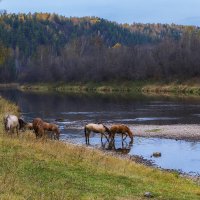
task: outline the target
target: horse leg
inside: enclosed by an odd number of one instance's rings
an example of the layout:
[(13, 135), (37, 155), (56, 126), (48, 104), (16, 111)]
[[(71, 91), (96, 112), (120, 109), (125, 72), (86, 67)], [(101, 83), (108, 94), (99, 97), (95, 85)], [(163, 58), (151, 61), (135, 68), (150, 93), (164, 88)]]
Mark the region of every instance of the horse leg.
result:
[(112, 140), (110, 141), (114, 141), (115, 133), (116, 132), (111, 132), (109, 136), (109, 138)]
[(89, 140), (90, 136), (90, 131), (88, 134), (88, 146), (90, 144)]
[(126, 132), (125, 135), (124, 141), (126, 139), (128, 135), (127, 134)]
[(16, 126), (17, 138), (19, 135), (19, 131), (18, 133), (19, 129), (19, 126), (18, 125)]
[(90, 131), (86, 130), (85, 129), (85, 134), (86, 144), (90, 145), (89, 144), (89, 141)]
[(51, 132), (51, 140), (53, 140), (54, 139), (55, 141), (55, 137), (54, 132)]
[(124, 140), (123, 137), (123, 132), (122, 135), (122, 142)]
[(88, 138), (87, 134), (88, 135), (86, 127), (84, 127), (85, 138), (86, 146), (87, 144), (87, 136)]
[(109, 143), (109, 140), (105, 133), (103, 133), (103, 134)]

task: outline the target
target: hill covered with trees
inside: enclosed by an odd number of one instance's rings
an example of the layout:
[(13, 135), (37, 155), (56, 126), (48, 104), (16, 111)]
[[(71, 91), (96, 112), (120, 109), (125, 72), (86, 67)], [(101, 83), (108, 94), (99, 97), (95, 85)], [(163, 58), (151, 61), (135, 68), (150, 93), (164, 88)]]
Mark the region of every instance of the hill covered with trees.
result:
[(149, 79), (169, 81), (175, 79), (187, 79), (200, 76), (200, 60), (199, 56), (200, 50), (200, 31), (198, 27), (161, 24), (119, 24), (95, 17), (88, 17), (78, 18), (74, 17), (68, 18), (54, 14), (45, 13), (25, 14), (10, 14), (2, 13), (0, 17), (0, 82), (56, 82), (60, 81), (67, 82), (77, 82), (119, 80), (144, 80)]

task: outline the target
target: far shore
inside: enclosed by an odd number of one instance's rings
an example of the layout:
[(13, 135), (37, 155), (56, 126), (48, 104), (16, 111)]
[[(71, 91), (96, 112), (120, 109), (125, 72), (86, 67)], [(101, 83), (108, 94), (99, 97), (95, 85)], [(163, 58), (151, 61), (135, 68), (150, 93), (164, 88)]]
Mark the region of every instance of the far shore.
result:
[(69, 92), (75, 92), (82, 93), (86, 92), (105, 93), (139, 93), (157, 95), (155, 94), (166, 95), (166, 94), (173, 95), (177, 95), (196, 96), (200, 96), (200, 82), (195, 80), (196, 81), (190, 80), (192, 81), (188, 81), (180, 83), (174, 82), (168, 83), (164, 83), (152, 81), (129, 81), (125, 82), (111, 81), (112, 82), (88, 83), (49, 83), (27, 84), (23, 84), (19, 86), (19, 89), (23, 91), (46, 91)]
[(129, 81), (123, 82), (117, 81), (105, 82), (93, 83), (95, 82), (81, 83), (40, 83), (34, 84), (4, 83), (0, 84), (0, 88), (14, 88), (18, 89), (22, 91), (44, 92), (53, 91), (62, 92), (85, 93), (90, 92), (102, 94), (113, 93), (113, 94), (124, 93), (130, 94), (131, 93), (138, 93), (150, 95), (175, 95), (180, 96), (178, 95), (193, 96), (200, 96), (200, 82), (196, 80), (190, 80), (192, 81), (187, 81), (180, 83), (175, 82), (167, 83), (158, 82), (152, 81)]

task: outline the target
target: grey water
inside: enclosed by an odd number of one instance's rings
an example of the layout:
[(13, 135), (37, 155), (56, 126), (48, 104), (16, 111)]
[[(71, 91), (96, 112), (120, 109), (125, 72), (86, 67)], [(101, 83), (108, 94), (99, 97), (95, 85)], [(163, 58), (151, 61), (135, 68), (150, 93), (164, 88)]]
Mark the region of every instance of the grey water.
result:
[[(156, 97), (148, 97), (141, 95), (109, 95), (87, 94), (76, 94), (50, 93), (35, 93), (23, 92), (16, 90), (0, 90), (0, 95), (14, 102), (20, 107), (22, 115), (26, 121), (32, 121), (33, 118), (40, 117), (49, 122), (57, 123), (61, 130), (61, 140), (66, 141), (66, 140), (77, 144), (85, 144), (85, 141), (83, 128), (86, 123), (92, 122), (96, 123), (98, 122), (107, 124), (116, 123), (121, 123), (129, 125), (138, 124), (164, 125), (177, 124), (200, 124), (200, 99), (186, 98)], [(117, 136), (113, 148), (116, 152), (141, 156), (145, 159), (151, 160), (156, 166), (166, 169), (179, 170), (186, 173), (193, 174), (200, 174), (200, 142), (195, 142), (180, 140), (153, 138), (134, 137), (134, 142), (131, 146), (128, 139), (122, 143), (121, 137)], [(109, 150), (110, 144), (104, 139), (102, 144), (99, 135), (100, 134), (92, 134), (90, 140), (90, 144), (95, 147)], [(155, 158), (151, 156), (153, 152), (161, 152), (162, 156), (158, 158)]]

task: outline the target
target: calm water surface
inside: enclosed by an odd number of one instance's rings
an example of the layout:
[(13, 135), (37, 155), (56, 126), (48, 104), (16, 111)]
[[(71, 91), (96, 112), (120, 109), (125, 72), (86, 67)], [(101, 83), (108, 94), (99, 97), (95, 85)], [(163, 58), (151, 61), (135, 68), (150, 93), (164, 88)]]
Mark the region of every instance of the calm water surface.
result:
[[(44, 94), (34, 93), (25, 93), (15, 90), (1, 90), (0, 95), (16, 103), (20, 106), (24, 119), (31, 122), (33, 118), (40, 117), (47, 121), (56, 123), (60, 126), (61, 132), (61, 139), (70, 141), (79, 144), (85, 144), (85, 140), (83, 130), (84, 124), (91, 122), (113, 123), (134, 124), (150, 124), (154, 125), (177, 124), (200, 124), (200, 99), (188, 99), (183, 98), (175, 99), (164, 97), (125, 96), (99, 95), (86, 95), (51, 93)], [(130, 155), (138, 155), (151, 160), (158, 166), (167, 169), (171, 169), (180, 170), (187, 173), (195, 173), (200, 174), (200, 142), (179, 141), (168, 139), (149, 138), (135, 137), (133, 145), (130, 146), (128, 138), (122, 145), (121, 137), (117, 136), (114, 147), (112, 146), (116, 151), (126, 153)], [(102, 148), (110, 149), (110, 145), (104, 140), (102, 145), (100, 141), (100, 135), (92, 133), (90, 141), (91, 145)], [(156, 151), (161, 152), (163, 155), (159, 158), (155, 158), (151, 157), (152, 153)]]

